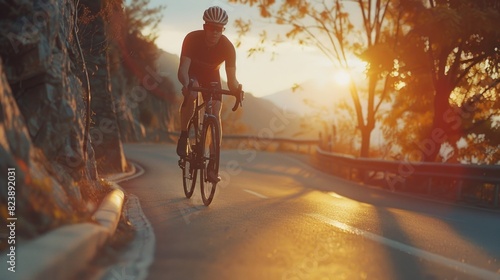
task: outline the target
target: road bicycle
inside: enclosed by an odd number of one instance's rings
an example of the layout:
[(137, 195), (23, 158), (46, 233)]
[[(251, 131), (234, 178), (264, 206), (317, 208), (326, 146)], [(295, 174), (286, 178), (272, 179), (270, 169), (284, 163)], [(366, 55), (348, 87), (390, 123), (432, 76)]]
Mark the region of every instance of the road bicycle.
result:
[[(236, 100), (234, 105), (231, 111), (236, 111), (242, 104), (244, 97), (241, 84), (236, 91), (223, 90), (219, 88), (219, 83), (213, 83), (208, 87), (193, 87), (191, 82), (188, 88), (191, 91), (197, 91), (198, 95), (195, 100), (195, 112), (188, 125), (188, 130), (187, 153), (179, 161), (179, 165), (182, 170), (183, 187), (186, 198), (190, 198), (194, 191), (197, 179), (200, 185), (202, 199), (205, 206), (207, 206), (212, 202), (215, 192), (217, 183), (221, 180), (218, 175), (220, 156), (220, 151), (221, 129), (218, 121), (212, 111), (212, 98), (216, 95), (227, 95), (234, 96)], [(200, 105), (199, 99), (200, 93), (204, 93), (208, 100), (204, 100)]]

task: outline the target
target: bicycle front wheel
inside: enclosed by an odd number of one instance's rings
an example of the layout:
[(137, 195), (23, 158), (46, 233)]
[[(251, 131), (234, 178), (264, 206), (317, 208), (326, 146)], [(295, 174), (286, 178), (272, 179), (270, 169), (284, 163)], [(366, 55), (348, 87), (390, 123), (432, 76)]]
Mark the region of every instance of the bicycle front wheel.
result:
[(183, 187), (185, 195), (188, 199), (192, 196), (196, 184), (197, 174), (198, 174), (195, 162), (196, 162), (196, 139), (199, 133), (194, 121), (190, 121), (188, 127), (187, 154), (185, 158), (181, 159), (183, 166), (182, 170), (183, 182)]
[(218, 122), (214, 117), (207, 117), (204, 122), (203, 131), (201, 140), (202, 164), (200, 175), (200, 183), (202, 198), (204, 205), (207, 206), (212, 202), (215, 192), (217, 184), (219, 180), (218, 176), (220, 151), (220, 130)]

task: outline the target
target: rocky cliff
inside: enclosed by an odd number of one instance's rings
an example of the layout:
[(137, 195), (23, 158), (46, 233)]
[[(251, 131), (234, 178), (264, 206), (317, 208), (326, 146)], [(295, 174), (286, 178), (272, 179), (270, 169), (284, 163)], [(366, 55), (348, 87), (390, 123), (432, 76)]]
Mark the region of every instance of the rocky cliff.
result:
[[(13, 216), (19, 219), (17, 231), (18, 238), (30, 238), (60, 225), (85, 220), (94, 209), (101, 195), (106, 189), (99, 177), (106, 173), (124, 172), (127, 166), (122, 147), (122, 139), (139, 140), (151, 138), (148, 129), (168, 127), (168, 93), (169, 81), (155, 76), (155, 69), (146, 69), (150, 76), (143, 75), (131, 80), (124, 76), (122, 55), (118, 52), (120, 44), (111, 42), (109, 32), (110, 18), (114, 11), (119, 13), (122, 0), (20, 0), (14, 1), (0, 0), (0, 215), (4, 220)], [(15, 188), (7, 189), (9, 180), (15, 180)], [(14, 200), (15, 196), (15, 212), (7, 211)], [(149, 119), (150, 123), (142, 124), (140, 118)], [(157, 123), (151, 124), (154, 115)], [(153, 111), (156, 105), (158, 113)]]

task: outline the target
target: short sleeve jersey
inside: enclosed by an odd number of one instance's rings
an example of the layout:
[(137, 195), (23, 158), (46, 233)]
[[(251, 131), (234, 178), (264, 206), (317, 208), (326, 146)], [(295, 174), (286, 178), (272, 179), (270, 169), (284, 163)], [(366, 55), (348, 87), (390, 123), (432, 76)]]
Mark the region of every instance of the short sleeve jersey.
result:
[(219, 68), (224, 61), (227, 67), (235, 67), (235, 62), (236, 58), (235, 49), (233, 45), (226, 36), (222, 35), (218, 43), (212, 47), (208, 47), (205, 42), (205, 31), (201, 30), (190, 32), (184, 39), (182, 47), (181, 56), (189, 57), (191, 60), (189, 71), (190, 78), (197, 78), (201, 85), (208, 84), (211, 82), (220, 82)]

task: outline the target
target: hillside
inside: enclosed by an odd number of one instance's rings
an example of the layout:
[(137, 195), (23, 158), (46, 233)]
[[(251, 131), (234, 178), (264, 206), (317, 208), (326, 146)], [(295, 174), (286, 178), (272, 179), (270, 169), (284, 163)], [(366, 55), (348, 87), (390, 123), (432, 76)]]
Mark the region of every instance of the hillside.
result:
[[(271, 101), (253, 96), (251, 93), (247, 93), (245, 98), (240, 121), (250, 128), (247, 134), (250, 134), (263, 137), (292, 138), (309, 139), (317, 137), (318, 131), (304, 130), (303, 126), (305, 122), (301, 115), (289, 110), (280, 108)], [(232, 105), (230, 100), (225, 102)]]
[(159, 52), (159, 56), (157, 60), (157, 65), (159, 74), (166, 77), (170, 78), (174, 83), (175, 88), (177, 92), (180, 92), (181, 88), (181, 84), (177, 82), (177, 71), (179, 64), (180, 60), (179, 56), (160, 50)]

